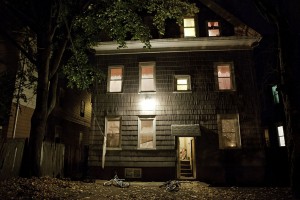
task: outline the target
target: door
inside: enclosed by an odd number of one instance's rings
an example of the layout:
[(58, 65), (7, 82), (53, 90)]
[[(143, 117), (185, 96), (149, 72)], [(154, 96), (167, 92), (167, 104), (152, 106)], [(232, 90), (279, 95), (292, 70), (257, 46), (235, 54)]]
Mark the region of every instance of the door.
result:
[(196, 177), (195, 154), (195, 141), (194, 137), (178, 137), (178, 156), (177, 161), (178, 159), (177, 168), (177, 177), (180, 179), (195, 179)]

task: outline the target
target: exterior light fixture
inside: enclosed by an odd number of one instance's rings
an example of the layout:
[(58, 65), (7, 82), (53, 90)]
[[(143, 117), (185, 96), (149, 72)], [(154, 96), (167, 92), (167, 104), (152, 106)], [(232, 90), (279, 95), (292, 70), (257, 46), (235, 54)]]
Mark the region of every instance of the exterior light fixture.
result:
[(143, 98), (140, 105), (141, 106), (141, 110), (146, 111), (146, 110), (149, 111), (154, 111), (156, 106), (156, 100), (153, 98), (149, 96), (145, 96), (144, 100)]

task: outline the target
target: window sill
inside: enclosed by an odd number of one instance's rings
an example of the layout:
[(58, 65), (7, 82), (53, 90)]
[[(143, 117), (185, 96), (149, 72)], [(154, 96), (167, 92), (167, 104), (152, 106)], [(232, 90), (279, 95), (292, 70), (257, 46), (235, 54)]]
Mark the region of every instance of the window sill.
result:
[(184, 91), (173, 91), (173, 93), (192, 93), (192, 90), (186, 90)]
[(113, 151), (118, 150), (122, 150), (122, 148), (118, 147), (120, 148), (115, 148), (107, 147), (106, 150), (112, 150)]

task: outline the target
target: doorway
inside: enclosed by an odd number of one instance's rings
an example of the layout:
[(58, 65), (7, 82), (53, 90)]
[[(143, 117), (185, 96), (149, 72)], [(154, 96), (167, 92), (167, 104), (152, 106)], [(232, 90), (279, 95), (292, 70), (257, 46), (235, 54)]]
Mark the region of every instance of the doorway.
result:
[(195, 179), (196, 177), (196, 171), (195, 152), (195, 138), (193, 137), (178, 137), (178, 149), (177, 176), (180, 179)]

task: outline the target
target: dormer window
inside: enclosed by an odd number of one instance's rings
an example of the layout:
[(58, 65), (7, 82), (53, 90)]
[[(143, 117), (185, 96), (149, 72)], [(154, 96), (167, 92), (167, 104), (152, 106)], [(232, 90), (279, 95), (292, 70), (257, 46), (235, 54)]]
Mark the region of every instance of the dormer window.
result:
[(209, 37), (220, 36), (220, 23), (217, 21), (208, 21), (207, 23), (208, 35)]
[(188, 18), (184, 18), (183, 24), (184, 32), (184, 37), (196, 37), (195, 21), (195, 18), (191, 17), (186, 17)]

